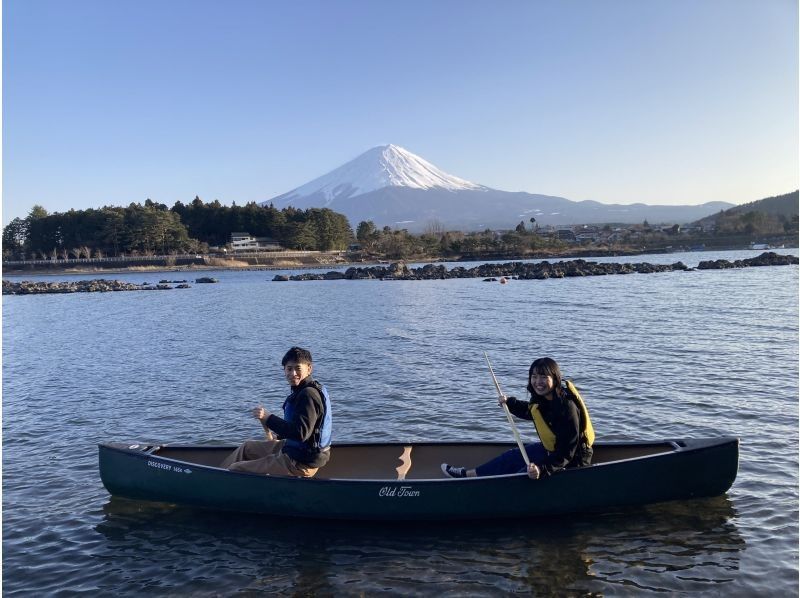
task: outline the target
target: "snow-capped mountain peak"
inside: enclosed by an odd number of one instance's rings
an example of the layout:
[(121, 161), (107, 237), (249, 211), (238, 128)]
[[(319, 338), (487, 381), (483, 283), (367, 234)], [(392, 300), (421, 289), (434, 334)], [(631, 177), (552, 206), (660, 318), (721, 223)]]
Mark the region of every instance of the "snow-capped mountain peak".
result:
[(379, 154), (379, 161), (384, 173), (384, 186), (401, 186), (413, 188), (426, 189), (437, 187), (452, 190), (480, 189), (481, 186), (455, 176), (447, 174), (422, 158), (396, 145), (390, 144), (386, 146), (380, 146), (363, 155), (367, 156), (371, 151)]
[(336, 169), (289, 192), (266, 201), (262, 205), (272, 204), (276, 209), (291, 206), (299, 210), (329, 208), (345, 216), (354, 229), (359, 223), (370, 221), (378, 228), (388, 226), (421, 233), (433, 224), (452, 230), (514, 229), (521, 222), (525, 224), (533, 214), (538, 225), (549, 225), (654, 221), (676, 223), (691, 222), (730, 206), (709, 203), (698, 206), (607, 205), (596, 202), (575, 202), (562, 197), (520, 192), (507, 192), (482, 186), (448, 174), (420, 157), (396, 145), (384, 145), (371, 149)]
[(446, 173), (427, 161), (397, 145), (391, 144), (372, 148), (349, 162), (330, 172), (274, 199), (278, 205), (294, 202), (300, 198), (323, 195), (326, 207), (335, 199), (352, 197), (387, 187), (403, 187), (417, 189), (430, 189), (437, 188), (452, 191), (485, 189), (482, 186)]

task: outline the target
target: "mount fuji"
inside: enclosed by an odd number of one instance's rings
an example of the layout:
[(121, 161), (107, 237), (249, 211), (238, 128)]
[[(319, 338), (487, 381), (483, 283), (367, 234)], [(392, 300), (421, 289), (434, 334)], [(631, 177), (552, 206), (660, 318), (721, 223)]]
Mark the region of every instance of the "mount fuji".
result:
[(372, 220), (377, 227), (405, 228), (413, 232), (420, 232), (434, 224), (450, 230), (512, 229), (521, 221), (528, 222), (533, 216), (538, 224), (640, 223), (645, 220), (655, 223), (682, 223), (696, 220), (733, 206), (725, 202), (709, 202), (701, 205), (665, 206), (604, 204), (594, 201), (572, 201), (562, 197), (496, 190), (446, 173), (429, 162), (399, 146), (391, 144), (372, 148), (344, 165), (299, 187), (265, 202), (279, 208), (290, 206), (300, 209), (327, 208), (346, 215), (354, 229), (360, 221)]

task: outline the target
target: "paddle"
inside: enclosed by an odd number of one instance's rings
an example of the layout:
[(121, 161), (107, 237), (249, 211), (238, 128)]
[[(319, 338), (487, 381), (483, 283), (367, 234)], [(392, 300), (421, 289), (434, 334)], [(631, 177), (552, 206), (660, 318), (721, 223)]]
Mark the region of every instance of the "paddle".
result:
[[(530, 462), (517, 428), (505, 402), (502, 400), (502, 406), (506, 415), (517, 443), (523, 459), (527, 467), (530, 468)], [(484, 350), (484, 355), (495, 386), (499, 396), (502, 397), (504, 396), (499, 385), (499, 383), (495, 375), (487, 354)]]

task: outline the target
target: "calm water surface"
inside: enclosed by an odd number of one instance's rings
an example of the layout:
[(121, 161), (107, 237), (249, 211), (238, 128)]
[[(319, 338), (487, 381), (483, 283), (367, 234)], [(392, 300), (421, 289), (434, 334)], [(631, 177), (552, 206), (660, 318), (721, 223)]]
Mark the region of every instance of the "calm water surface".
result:
[[(3, 590), (6, 595), (226, 596), (269, 593), (308, 595), (504, 595), (798, 595), (798, 267), (787, 267), (489, 283), (480, 280), (271, 282), (274, 272), (216, 272), (221, 283), (174, 291), (3, 297)], [(509, 440), (508, 424), (496, 404), (481, 352), (488, 351), (506, 393), (522, 395), (529, 361), (544, 354), (554, 356), (582, 391), (601, 441), (735, 435), (742, 440), (739, 476), (728, 495), (595, 515), (512, 522), (408, 525), (337, 523), (200, 511), (110, 498), (98, 478), (96, 444), (105, 441), (232, 443), (261, 433), (247, 414), (259, 401), (276, 410), (286, 393), (279, 360), (293, 343), (312, 348), (316, 376), (329, 387), (335, 402), (335, 441)], [(761, 252), (705, 252), (606, 260), (696, 265), (703, 259), (751, 257)], [(105, 275), (134, 282), (194, 277), (187, 273)], [(498, 508), (515, 496), (498, 496)]]

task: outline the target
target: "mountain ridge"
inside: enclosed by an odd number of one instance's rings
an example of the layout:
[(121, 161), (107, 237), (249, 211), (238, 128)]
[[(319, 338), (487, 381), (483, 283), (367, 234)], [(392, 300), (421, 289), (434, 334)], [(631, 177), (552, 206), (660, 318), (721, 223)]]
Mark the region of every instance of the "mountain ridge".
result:
[(454, 230), (508, 229), (533, 217), (539, 225), (554, 225), (653, 222), (684, 223), (694, 221), (734, 205), (727, 202), (707, 202), (701, 205), (663, 206), (643, 204), (606, 204), (592, 200), (573, 201), (562, 197), (517, 191), (511, 192), (490, 188), (447, 173), (420, 157), (397, 145), (389, 144), (371, 148), (345, 164), (292, 190), (264, 202), (280, 207), (292, 206), (300, 209), (329, 208), (345, 215), (354, 227), (361, 221), (372, 221), (378, 227), (406, 228), (411, 231), (421, 231), (432, 224)]

